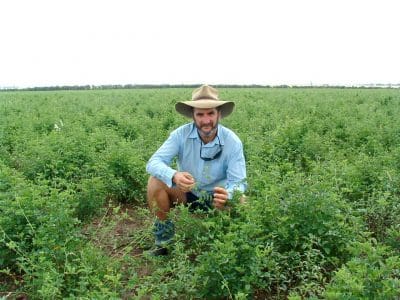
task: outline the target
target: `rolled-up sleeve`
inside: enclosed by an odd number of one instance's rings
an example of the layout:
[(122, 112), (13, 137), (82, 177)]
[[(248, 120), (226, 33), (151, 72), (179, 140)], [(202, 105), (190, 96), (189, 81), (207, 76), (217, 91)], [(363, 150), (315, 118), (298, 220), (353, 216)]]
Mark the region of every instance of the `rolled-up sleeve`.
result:
[(169, 138), (162, 144), (162, 145), (152, 156), (148, 162), (146, 166), (146, 171), (151, 175), (157, 178), (165, 183), (168, 187), (172, 187), (172, 177), (177, 171), (170, 167), (173, 158), (177, 156), (179, 152), (179, 140), (176, 130), (170, 134)]

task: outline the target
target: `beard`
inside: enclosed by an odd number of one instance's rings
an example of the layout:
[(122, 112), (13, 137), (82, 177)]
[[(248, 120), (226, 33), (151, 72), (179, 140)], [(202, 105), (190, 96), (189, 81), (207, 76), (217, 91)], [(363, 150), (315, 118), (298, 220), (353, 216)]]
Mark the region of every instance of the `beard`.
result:
[[(199, 126), (199, 125), (195, 123), (195, 125), (200, 135), (200, 136), (209, 137), (215, 134), (216, 134), (218, 127), (218, 120), (213, 127), (212, 124)], [(205, 130), (202, 128), (209, 127), (212, 126), (211, 129), (207, 130)]]

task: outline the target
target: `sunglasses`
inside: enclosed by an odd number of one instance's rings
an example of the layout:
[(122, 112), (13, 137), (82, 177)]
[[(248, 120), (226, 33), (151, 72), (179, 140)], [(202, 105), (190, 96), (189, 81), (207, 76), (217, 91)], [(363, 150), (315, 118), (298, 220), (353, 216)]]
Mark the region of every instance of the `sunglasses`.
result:
[(200, 154), (200, 158), (205, 161), (211, 161), (216, 159), (220, 157), (222, 153), (223, 147), (220, 142), (218, 135), (217, 136), (218, 140), (218, 144), (219, 150), (211, 157), (207, 157), (203, 156), (202, 152), (203, 147), (203, 143), (201, 140)]

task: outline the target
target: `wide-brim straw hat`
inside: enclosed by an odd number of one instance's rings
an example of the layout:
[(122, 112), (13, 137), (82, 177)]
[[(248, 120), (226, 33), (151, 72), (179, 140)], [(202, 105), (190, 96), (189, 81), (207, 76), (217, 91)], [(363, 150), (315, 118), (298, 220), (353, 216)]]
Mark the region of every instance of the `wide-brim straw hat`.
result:
[(193, 108), (197, 108), (206, 109), (215, 108), (219, 107), (221, 114), (221, 118), (226, 117), (231, 114), (235, 106), (234, 102), (230, 101), (223, 101), (219, 99), (218, 90), (208, 85), (203, 85), (192, 92), (192, 99), (188, 101), (181, 101), (175, 104), (175, 108), (177, 112), (189, 118), (192, 118), (192, 112)]

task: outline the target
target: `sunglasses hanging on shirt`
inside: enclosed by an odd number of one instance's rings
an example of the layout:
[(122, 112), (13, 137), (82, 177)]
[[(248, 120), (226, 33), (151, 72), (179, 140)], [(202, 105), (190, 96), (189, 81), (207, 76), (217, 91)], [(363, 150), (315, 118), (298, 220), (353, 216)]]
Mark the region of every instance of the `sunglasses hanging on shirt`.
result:
[(218, 142), (218, 150), (214, 155), (210, 156), (208, 156), (204, 155), (203, 150), (203, 143), (201, 140), (200, 153), (200, 158), (205, 161), (211, 161), (216, 159), (220, 157), (222, 153), (223, 147), (220, 142), (218, 135), (217, 134)]

